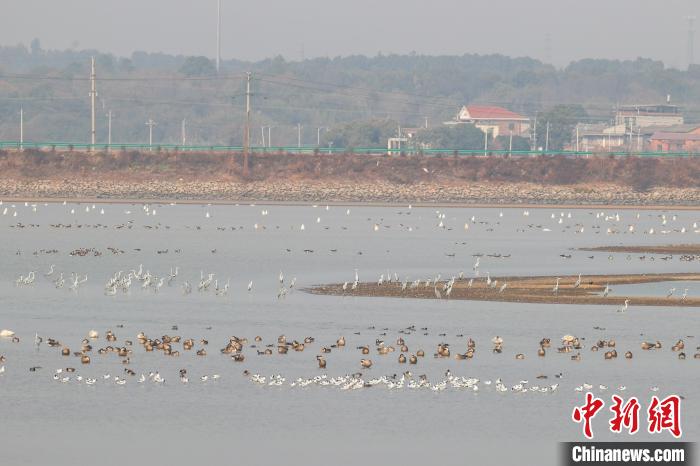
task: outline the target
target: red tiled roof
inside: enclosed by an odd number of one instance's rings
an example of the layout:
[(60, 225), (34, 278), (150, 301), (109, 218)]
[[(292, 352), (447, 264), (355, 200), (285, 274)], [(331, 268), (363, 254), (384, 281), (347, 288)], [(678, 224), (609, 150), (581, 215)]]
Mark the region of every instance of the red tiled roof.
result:
[(466, 107), (468, 113), (471, 119), (480, 120), (527, 120), (527, 118), (504, 108), (496, 106), (485, 106), (471, 105)]
[(700, 141), (700, 134), (684, 133), (662, 132), (656, 132), (651, 137), (652, 140), (671, 141)]

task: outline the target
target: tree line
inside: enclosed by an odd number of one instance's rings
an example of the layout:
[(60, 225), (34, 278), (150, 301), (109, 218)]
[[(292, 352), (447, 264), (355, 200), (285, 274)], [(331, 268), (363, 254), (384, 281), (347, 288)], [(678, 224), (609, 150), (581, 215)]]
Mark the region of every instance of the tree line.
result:
[[(219, 76), (210, 58), (136, 52), (127, 58), (92, 50), (44, 50), (37, 39), (28, 46), (0, 46), (0, 140), (19, 139), (19, 107), (25, 110), (25, 139), (84, 141), (89, 140), (89, 100), (87, 96), (90, 56), (96, 56), (98, 77), (98, 140), (107, 141), (107, 111), (113, 111), (113, 142), (147, 142), (146, 120), (152, 118), (157, 122), (153, 139), (161, 143), (180, 143), (183, 119), (188, 143), (242, 145), (245, 122), (245, 71), (253, 72), (251, 142), (256, 145), (292, 145), (301, 144), (342, 147), (384, 146), (388, 137), (398, 136), (398, 127), (429, 128), (418, 135), (421, 142), (436, 147), (483, 148), (483, 137), (466, 125), (450, 129), (441, 124), (454, 118), (462, 105), (476, 103), (502, 106), (538, 120), (538, 128), (549, 122), (549, 148), (560, 149), (569, 139), (576, 122), (609, 122), (617, 104), (665, 102), (670, 94), (672, 102), (682, 106), (688, 122), (700, 121), (700, 69), (696, 67), (683, 71), (664, 67), (662, 62), (641, 58), (630, 61), (588, 59), (574, 62), (561, 70), (532, 58), (512, 58), (500, 55), (424, 56), (419, 54), (335, 57), (290, 61), (280, 56), (254, 62), (223, 60)], [(538, 131), (537, 146), (544, 146), (545, 131)], [(521, 148), (526, 142), (518, 139), (514, 143)]]

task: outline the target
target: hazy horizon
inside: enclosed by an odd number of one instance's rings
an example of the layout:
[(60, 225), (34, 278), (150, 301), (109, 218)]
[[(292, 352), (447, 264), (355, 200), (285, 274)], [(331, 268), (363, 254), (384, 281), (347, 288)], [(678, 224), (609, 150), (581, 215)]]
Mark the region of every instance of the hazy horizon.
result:
[[(280, 55), (289, 60), (337, 56), (417, 53), (424, 55), (501, 54), (514, 57), (529, 56), (560, 67), (583, 58), (621, 59), (650, 58), (663, 61), (667, 67), (683, 68), (688, 62), (688, 15), (700, 16), (700, 4), (686, 0), (667, 0), (642, 4), (633, 0), (591, 0), (577, 10), (574, 1), (536, 0), (528, 4), (515, 0), (503, 0), (490, 4), (468, 4), (455, 0), (438, 0), (429, 10), (415, 0), (384, 0), (379, 6), (365, 0), (331, 6), (320, 0), (300, 0), (293, 3), (275, 0), (262, 4), (245, 5), (245, 16), (239, 3), (222, 0), (222, 58), (255, 61)], [(150, 0), (146, 2), (131, 0), (97, 6), (86, 0), (67, 0), (60, 2), (45, 0), (9, 0), (0, 34), (2, 45), (28, 44), (37, 37), (44, 49), (92, 49), (127, 57), (135, 51), (216, 57), (216, 0), (195, 3), (183, 0)], [(696, 64), (700, 55), (696, 32), (694, 43)]]

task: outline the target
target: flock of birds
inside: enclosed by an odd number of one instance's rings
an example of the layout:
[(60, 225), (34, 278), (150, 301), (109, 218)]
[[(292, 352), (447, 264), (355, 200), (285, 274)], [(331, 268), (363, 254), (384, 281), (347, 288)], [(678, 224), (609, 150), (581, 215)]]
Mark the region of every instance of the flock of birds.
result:
[[(560, 388), (564, 373), (537, 375), (535, 384), (525, 380), (507, 383), (501, 378), (484, 379), (453, 375), (450, 369), (433, 381), (425, 374), (405, 367), (417, 368), (427, 363), (426, 352), (419, 347), (409, 348), (406, 338), (416, 331), (428, 336), (428, 329), (410, 326), (400, 330), (395, 342), (388, 342), (386, 327), (379, 333), (373, 343), (356, 346), (358, 352), (357, 372), (332, 377), (325, 372), (334, 353), (350, 350), (344, 337), (318, 349), (308, 361), (319, 368), (320, 374), (310, 377), (286, 377), (280, 374), (266, 375), (243, 369), (243, 374), (253, 385), (298, 388), (314, 386), (351, 390), (375, 387), (383, 387), (390, 390), (415, 389), (437, 392), (453, 389), (476, 392), (489, 389), (501, 393), (556, 393)], [(97, 332), (92, 331), (80, 342), (80, 351), (73, 351), (56, 339), (35, 335), (34, 344), (37, 349), (45, 345), (57, 350), (57, 358), (78, 357), (82, 371), (70, 366), (51, 370), (51, 379), (61, 384), (76, 383), (88, 385), (166, 384), (211, 383), (222, 379), (222, 374), (199, 373), (192, 377), (184, 367), (172, 377), (157, 369), (139, 373), (132, 369), (134, 358), (146, 358), (148, 353), (161, 353), (169, 357), (184, 357), (187, 353), (200, 360), (208, 355), (209, 341), (168, 334), (153, 338), (139, 332), (135, 340), (125, 339), (119, 343), (113, 331), (106, 331), (104, 346)], [(130, 270), (119, 270), (110, 274), (103, 286), (105, 296), (113, 296), (136, 288), (157, 293), (164, 287), (179, 287), (183, 294), (205, 293), (226, 297), (231, 291), (231, 281), (221, 279), (213, 272), (200, 271), (198, 280), (180, 282), (180, 267), (172, 267), (166, 274), (156, 274), (141, 265)], [(303, 352), (314, 347), (315, 337), (306, 337), (298, 341), (281, 336), (267, 344), (260, 336), (249, 342), (246, 338), (232, 337), (216, 352), (217, 356), (230, 358), (234, 363), (250, 362), (252, 358)], [(457, 280), (466, 280), (469, 287), (481, 280), (495, 292), (503, 293), (509, 284), (492, 278), (489, 272), (482, 278), (480, 254), (472, 265), (473, 277), (469, 278), (462, 272), (446, 278), (439, 274), (423, 279), (400, 278), (398, 273), (388, 271), (379, 275), (376, 285), (399, 284), (403, 291), (420, 286), (432, 288), (437, 298), (449, 298)], [(699, 233), (698, 222), (681, 226), (676, 215), (658, 214), (658, 223), (639, 229), (640, 214), (626, 226), (620, 213), (591, 212), (596, 221), (590, 228), (597, 234), (635, 234), (639, 230), (646, 234)], [(536, 357), (542, 358), (552, 352), (572, 361), (582, 361), (584, 347), (589, 347), (591, 352), (601, 352), (605, 360), (618, 359), (615, 340), (600, 340), (592, 345), (585, 345), (584, 339), (568, 335), (553, 349), (549, 338), (542, 338), (537, 346)], [(42, 274), (55, 287), (77, 291), (88, 282), (87, 274), (60, 272), (52, 264), (46, 272), (32, 271), (19, 275), (15, 281), (16, 287), (32, 287)], [(460, 334), (459, 344), (437, 343), (433, 359), (469, 360), (477, 357), (477, 342)], [(550, 215), (551, 222), (528, 223), (517, 231), (535, 230), (547, 232), (559, 227), (564, 232), (584, 233), (586, 227), (582, 221), (576, 221), (570, 211)], [(90, 365), (95, 353), (105, 358), (114, 356), (121, 369), (118, 375), (90, 373)], [(374, 374), (372, 354), (380, 358), (395, 358), (400, 369), (388, 374)], [(464, 224), (465, 232), (477, 225), (491, 232), (505, 215), (500, 212), (496, 221), (471, 216)], [(278, 299), (282, 299), (296, 287), (296, 276), (288, 281), (281, 270), (276, 278)], [(436, 211), (434, 227), (441, 230), (452, 230), (457, 222), (442, 211)], [(499, 355), (505, 351), (503, 337), (497, 336), (492, 339), (485, 352)], [(396, 227), (383, 219), (367, 218), (374, 233)], [(678, 360), (686, 359), (685, 340), (679, 339), (671, 348)], [(585, 383), (572, 385), (572, 390), (609, 390), (607, 385)], [(356, 290), (360, 283), (359, 270), (355, 269), (353, 278), (343, 284), (343, 291)], [(660, 351), (663, 347), (660, 341), (641, 343), (642, 351)], [(7, 339), (19, 344), (21, 340), (12, 331), (0, 331), (0, 344)], [(666, 295), (669, 299), (680, 294), (680, 299), (686, 299), (689, 291), (671, 288)], [(14, 205), (2, 208), (2, 214), (17, 217), (19, 208)], [(7, 377), (6, 357), (0, 353), (0, 376)], [(156, 208), (146, 204), (142, 208), (144, 216), (157, 216)], [(105, 209), (85, 205), (85, 213), (105, 214)], [(401, 222), (397, 226), (403, 231), (415, 231), (419, 226)], [(560, 280), (556, 279), (550, 291), (556, 295), (560, 290)], [(256, 232), (268, 228), (262, 222), (252, 225)], [(68, 228), (75, 224), (71, 222), (51, 225), (57, 228)], [(524, 353), (511, 353), (517, 361), (529, 357)], [(133, 220), (114, 227), (133, 229)], [(628, 361), (634, 358), (631, 350), (622, 353)], [(29, 372), (42, 372), (42, 367), (31, 366)], [(299, 232), (308, 229), (304, 223), (297, 223)], [(253, 292), (253, 280), (245, 287), (248, 293)], [(413, 206), (409, 206), (401, 215), (411, 215)], [(207, 208), (203, 217), (213, 219), (211, 211)], [(265, 220), (269, 214), (268, 209), (262, 209), (261, 215)], [(607, 296), (613, 291), (607, 285), (602, 295)], [(580, 274), (573, 287), (580, 287), (582, 278)], [(34, 212), (38, 204), (24, 204)], [(700, 346), (692, 358), (700, 360)], [(530, 218), (530, 211), (523, 210), (523, 218)], [(76, 207), (70, 207), (70, 215), (77, 215)], [(630, 301), (626, 301), (620, 312), (627, 310)], [(617, 391), (626, 391), (625, 385), (619, 385)], [(133, 215), (132, 210), (124, 210), (124, 215)], [(651, 386), (650, 391), (657, 391), (659, 386)], [(28, 225), (17, 224), (12, 226), (23, 228)], [(322, 223), (319, 215), (314, 223)]]
[[(331, 354), (352, 352), (345, 337), (341, 336), (333, 343), (314, 348), (316, 340), (313, 336), (294, 341), (283, 334), (267, 344), (260, 335), (250, 341), (244, 337), (231, 336), (215, 354), (236, 363), (251, 362), (246, 356), (268, 357), (307, 352), (311, 349), (315, 356), (303, 359), (315, 364), (322, 373), (311, 377), (286, 378), (279, 373), (267, 376), (245, 370), (241, 373), (253, 384), (263, 386), (285, 386), (291, 388), (302, 388), (313, 386), (350, 390), (379, 387), (390, 390), (417, 389), (438, 392), (450, 389), (477, 392), (488, 389), (501, 393), (554, 393), (558, 390), (564, 376), (563, 372), (536, 375), (534, 384), (525, 379), (508, 385), (502, 378), (488, 379), (453, 375), (451, 369), (447, 369), (441, 378), (432, 381), (425, 373), (419, 374), (405, 367), (415, 368), (429, 364), (424, 350), (419, 347), (409, 348), (408, 338), (416, 332), (428, 337), (428, 328), (413, 325), (398, 330), (395, 342), (387, 341), (388, 328), (379, 329), (373, 344), (361, 344), (354, 349), (358, 355), (358, 372), (332, 377), (326, 373)], [(144, 365), (149, 354), (161, 353), (172, 358), (185, 357), (188, 353), (197, 360), (203, 360), (208, 355), (209, 341), (205, 338), (197, 339), (167, 334), (154, 338), (140, 331), (133, 340), (127, 338), (120, 341), (112, 330), (107, 330), (102, 337), (92, 329), (81, 342), (79, 351), (73, 351), (55, 338), (35, 335), (33, 344), (38, 352), (43, 345), (55, 350), (55, 359), (78, 358), (82, 367), (89, 368), (95, 354), (123, 367), (121, 373), (115, 376), (110, 373), (82, 375), (75, 367), (61, 367), (50, 372), (52, 381), (63, 384), (106, 385), (149, 384), (166, 385), (166, 377), (158, 369), (138, 374), (131, 367), (137, 362)], [(603, 360), (617, 360), (617, 342), (613, 339), (599, 339), (594, 343), (586, 345), (586, 339), (572, 335), (564, 335), (556, 346), (549, 337), (540, 339), (536, 353), (538, 358), (544, 358), (550, 352), (565, 355), (571, 361), (581, 361), (583, 349), (587, 347), (592, 353), (603, 352)], [(434, 360), (470, 360), (478, 356), (476, 340), (461, 334), (454, 335), (461, 341), (457, 344), (445, 343), (446, 333), (437, 333), (443, 341), (438, 343), (432, 356)], [(379, 358), (396, 358), (399, 369), (390, 374), (374, 374), (372, 368), (374, 364), (370, 356), (374, 353)], [(482, 352), (499, 355), (505, 352), (504, 337), (494, 336)], [(684, 339), (679, 339), (670, 348), (680, 361), (686, 359), (686, 344)], [(223, 378), (220, 373), (199, 373), (192, 380), (201, 383), (211, 383)], [(609, 390), (607, 385), (585, 383), (571, 386), (574, 391)], [(661, 351), (665, 345), (658, 341), (643, 341), (640, 348), (644, 351)], [(0, 330), (0, 344), (6, 339), (20, 345), (20, 339), (12, 330)], [(174, 380), (176, 384), (190, 384), (188, 368), (180, 368)], [(0, 377), (7, 377), (6, 356), (0, 354)], [(636, 356), (629, 350), (624, 353), (624, 359), (631, 360)], [(31, 366), (28, 371), (35, 373), (43, 371), (41, 366)], [(514, 353), (515, 360), (525, 360), (525, 353)], [(700, 361), (700, 345), (693, 357)], [(355, 332), (353, 339), (361, 340), (361, 332)], [(655, 385), (648, 388), (653, 392), (659, 391), (659, 387)], [(616, 390), (622, 392), (628, 388), (621, 384)], [(190, 359), (182, 365), (193, 365)], [(377, 331), (373, 325), (366, 330)], [(171, 330), (177, 331), (179, 327), (173, 326)]]
[[(107, 281), (104, 286), (104, 295), (113, 296), (120, 292), (128, 294), (133, 287), (158, 293), (164, 285), (171, 287), (175, 284), (180, 272), (179, 266), (172, 267), (166, 276), (159, 276), (152, 273), (148, 269), (144, 270), (143, 264), (139, 264), (138, 268), (132, 269), (128, 271), (120, 270), (114, 273)], [(224, 283), (220, 283), (215, 273), (206, 273), (201, 269), (199, 280), (196, 284), (196, 289), (199, 293), (212, 292), (216, 296), (227, 296), (231, 287), (230, 278)], [(77, 292), (88, 280), (88, 274), (80, 275), (73, 272), (67, 282), (62, 271), (56, 275), (56, 264), (51, 264), (47, 272), (43, 274), (58, 290), (68, 283), (71, 291)], [(297, 280), (296, 276), (286, 283), (283, 271), (279, 271), (277, 299), (282, 299), (295, 289)], [(25, 275), (20, 275), (15, 281), (16, 287), (29, 287), (36, 283), (36, 271), (31, 271)], [(195, 288), (190, 281), (185, 280), (181, 285), (182, 293), (189, 296)], [(253, 280), (249, 280), (246, 290), (250, 294), (253, 290)]]
[[(82, 275), (72, 272), (67, 282), (63, 272), (56, 275), (55, 265), (53, 263), (44, 275), (49, 281), (51, 281), (55, 288), (59, 289), (64, 288), (67, 283), (69, 290), (77, 292), (81, 286), (87, 283), (88, 279), (88, 274)], [(25, 275), (20, 275), (15, 281), (15, 285), (19, 287), (34, 285), (36, 281), (36, 271), (31, 271)]]
[[(412, 280), (408, 278), (400, 279), (398, 273), (387, 272), (386, 276), (382, 273), (375, 284), (379, 287), (386, 285), (398, 284), (402, 292), (420, 287), (433, 288), (436, 299), (449, 298), (451, 294), (456, 281), (467, 281), (466, 287), (471, 288), (480, 280), (479, 275), (480, 257), (478, 257), (473, 267), (475, 272), (474, 277), (466, 279), (463, 271), (445, 280), (439, 272), (433, 277)], [(505, 280), (499, 285), (498, 279), (492, 279), (488, 271), (486, 277), (482, 278), (485, 288), (497, 290), (498, 293), (503, 293), (509, 284)], [(355, 279), (351, 282), (345, 281), (342, 286), (343, 293), (355, 291), (360, 284), (358, 270), (355, 268)], [(561, 277), (556, 277), (551, 291), (554, 296), (558, 295), (561, 285)], [(623, 313), (627, 311), (630, 303), (630, 299), (625, 299), (623, 304), (616, 312)], [(600, 295), (607, 298), (613, 290), (607, 283)], [(571, 286), (574, 290), (582, 285), (582, 274), (578, 274), (576, 281)], [(689, 288), (685, 288), (679, 298), (681, 302), (688, 298)], [(666, 294), (666, 298), (671, 299), (676, 291), (676, 287), (671, 287)]]

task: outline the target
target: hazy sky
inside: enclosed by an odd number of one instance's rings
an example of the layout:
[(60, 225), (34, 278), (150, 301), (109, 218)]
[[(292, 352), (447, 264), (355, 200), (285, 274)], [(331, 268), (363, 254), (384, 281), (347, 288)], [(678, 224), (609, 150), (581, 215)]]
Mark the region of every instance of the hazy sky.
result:
[[(222, 0), (222, 57), (255, 60), (280, 54), (289, 59), (300, 59), (303, 49), (305, 57), (414, 52), (423, 54), (501, 53), (512, 56), (530, 56), (545, 60), (549, 54), (551, 61), (560, 66), (579, 58), (634, 58), (641, 56), (663, 60), (669, 66), (685, 66), (687, 59), (687, 15), (700, 15), (700, 0), (438, 0), (248, 0)], [(215, 57), (216, 0), (0, 0), (0, 44), (28, 43), (37, 36), (45, 48), (92, 48), (127, 56), (135, 50)], [(696, 40), (696, 61), (700, 61), (700, 41)], [(696, 37), (700, 39), (700, 21)]]

